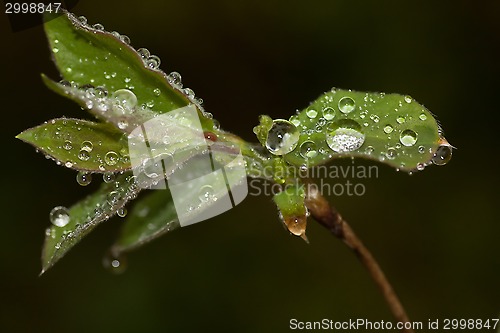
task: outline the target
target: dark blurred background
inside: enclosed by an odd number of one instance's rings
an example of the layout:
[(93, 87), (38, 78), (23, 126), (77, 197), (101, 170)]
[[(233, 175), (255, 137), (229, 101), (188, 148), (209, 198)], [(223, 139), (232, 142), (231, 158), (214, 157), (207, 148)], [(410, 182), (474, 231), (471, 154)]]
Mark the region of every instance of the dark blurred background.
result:
[[(331, 199), (377, 257), (414, 321), (442, 318), (498, 318), (500, 311), (500, 220), (498, 216), (499, 180), (497, 168), (499, 145), (500, 1), (136, 1), (82, 1), (74, 9), (75, 13), (130, 37), (134, 47), (145, 47), (162, 58), (162, 70), (181, 72), (185, 85), (193, 89), (225, 129), (241, 134), (245, 139), (255, 141), (252, 129), (261, 113), (284, 119), (332, 87), (410, 94), (436, 114), (443, 125), (447, 139), (457, 148), (450, 163), (444, 167), (432, 167), (411, 176), (380, 165), (379, 178), (365, 181), (367, 192), (363, 197), (336, 197)], [(25, 129), (59, 116), (86, 117), (77, 105), (49, 91), (40, 81), (40, 72), (58, 79), (41, 26), (13, 33), (5, 15), (0, 15), (2, 83), (2, 193), (0, 331), (10, 332), (287, 332), (290, 318), (306, 321), (327, 318), (340, 321), (350, 319), (393, 320), (380, 294), (354, 255), (319, 225), (310, 222), (308, 232), (311, 245), (289, 235), (281, 226), (270, 197), (248, 197), (241, 205), (215, 219), (174, 232), (129, 255), (127, 272), (115, 276), (102, 267), (101, 258), (115, 238), (122, 222), (118, 217), (100, 226), (45, 275), (38, 277), (40, 252), (50, 209), (57, 205), (70, 206), (91, 190), (77, 185), (74, 172), (56, 165), (13, 137)]]

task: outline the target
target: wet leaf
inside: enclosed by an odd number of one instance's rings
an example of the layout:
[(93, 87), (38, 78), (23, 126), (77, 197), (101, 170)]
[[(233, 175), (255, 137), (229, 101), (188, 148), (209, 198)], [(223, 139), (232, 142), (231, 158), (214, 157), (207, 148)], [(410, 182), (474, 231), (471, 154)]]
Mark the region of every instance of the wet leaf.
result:
[(295, 150), (283, 156), (290, 164), (312, 166), (324, 163), (339, 157), (361, 157), (376, 160), (402, 170), (420, 170), (431, 163), (439, 148), (445, 146), (451, 154), (451, 147), (442, 136), (438, 122), (428, 110), (409, 96), (405, 96), (397, 94), (367, 93), (337, 89), (332, 89), (313, 102), (309, 107), (290, 118), (290, 122), (294, 124), (301, 132)]
[(98, 191), (79, 202), (68, 209), (69, 215), (69, 222), (65, 225), (61, 227), (54, 225), (47, 229), (45, 241), (42, 253), (42, 274), (59, 260), (78, 242), (98, 225), (107, 220), (112, 216), (130, 200), (135, 198), (140, 190), (130, 173), (126, 173), (117, 177), (115, 182), (109, 183), (103, 183)]
[(132, 250), (159, 237), (164, 234), (180, 227), (175, 208), (170, 192), (167, 190), (159, 190), (148, 194), (147, 196), (136, 203), (126, 217), (120, 236), (112, 248), (111, 252), (115, 255), (119, 255), (120, 253)]
[[(93, 28), (68, 12), (58, 17), (48, 15), (45, 24), (45, 30), (56, 65), (64, 79), (81, 88), (89, 85), (106, 89), (111, 97), (116, 90), (126, 89), (134, 93), (137, 99), (135, 109), (146, 108), (158, 113), (163, 113), (180, 108), (195, 102), (193, 92), (184, 90), (179, 81), (170, 78), (171, 84), (166, 74), (158, 69), (159, 57), (149, 55), (143, 58), (136, 50), (125, 42), (125, 37), (99, 29)], [(196, 103), (204, 129), (213, 129), (213, 120), (203, 112), (200, 104)], [(97, 111), (97, 104), (90, 110)]]
[(24, 131), (16, 137), (32, 145), (42, 152), (62, 165), (73, 169), (93, 172), (118, 171), (125, 171), (131, 168), (126, 137), (110, 125), (103, 123), (97, 123), (85, 120), (66, 118), (61, 118), (48, 121), (41, 125)]
[(274, 195), (273, 199), (277, 206), (280, 213), (280, 216), (286, 228), (294, 235), (302, 237), (303, 239), (307, 241), (306, 233), (307, 219), (307, 215), (306, 217), (307, 210), (305, 206), (305, 191), (303, 186), (288, 184), (285, 188), (285, 190)]

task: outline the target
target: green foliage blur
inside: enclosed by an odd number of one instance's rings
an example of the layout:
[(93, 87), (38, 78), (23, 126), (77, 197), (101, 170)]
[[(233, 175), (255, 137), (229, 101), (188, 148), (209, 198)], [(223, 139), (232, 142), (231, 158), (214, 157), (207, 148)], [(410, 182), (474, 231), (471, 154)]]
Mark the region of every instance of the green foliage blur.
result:
[[(257, 141), (251, 130), (263, 112), (274, 118), (286, 118), (332, 87), (409, 94), (437, 115), (451, 144), (458, 147), (449, 165), (430, 168), (410, 176), (380, 164), (378, 179), (353, 180), (366, 185), (365, 196), (332, 196), (331, 200), (381, 262), (413, 321), (443, 318), (498, 318), (500, 311), (500, 225), (497, 213), (499, 180), (497, 168), (500, 76), (500, 1), (429, 1), (407, 2), (373, 1), (110, 1), (82, 0), (73, 12), (131, 37), (133, 47), (145, 47), (162, 59), (161, 69), (181, 72), (185, 84), (205, 100), (204, 107), (220, 121), (222, 128), (239, 134), (246, 140)], [(0, 54), (3, 74), (2, 199), (0, 330), (4, 332), (288, 332), (291, 317), (305, 322), (327, 318), (338, 321), (360, 318), (372, 320), (393, 320), (381, 295), (352, 253), (344, 245), (311, 220), (307, 234), (311, 244), (289, 235), (282, 227), (270, 196), (249, 196), (241, 205), (210, 221), (180, 229), (129, 255), (127, 272), (116, 276), (102, 268), (102, 257), (115, 238), (122, 220), (116, 217), (94, 231), (51, 270), (39, 278), (41, 248), (50, 209), (58, 205), (69, 206), (96, 188), (98, 181), (85, 188), (75, 182), (76, 173), (56, 165), (13, 136), (25, 129), (59, 116), (91, 118), (75, 104), (49, 91), (41, 82), (40, 72), (58, 80), (58, 74), (51, 61), (42, 26), (12, 34), (5, 15), (0, 16), (0, 31), (4, 49)], [(372, 166), (373, 162), (355, 161), (359, 164)]]

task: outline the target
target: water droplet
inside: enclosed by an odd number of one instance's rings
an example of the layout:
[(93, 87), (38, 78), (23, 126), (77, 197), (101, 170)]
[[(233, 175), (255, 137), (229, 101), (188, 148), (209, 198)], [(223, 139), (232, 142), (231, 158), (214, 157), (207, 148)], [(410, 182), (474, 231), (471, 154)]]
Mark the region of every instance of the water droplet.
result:
[(183, 91), (186, 96), (191, 99), (193, 99), (195, 96), (195, 94), (193, 90), (189, 88), (185, 88)]
[(386, 153), (386, 157), (391, 160), (395, 159), (397, 155), (398, 154), (396, 149), (392, 148), (389, 148)]
[(87, 109), (91, 110), (93, 108), (94, 104), (92, 100), (86, 100), (85, 103)]
[(422, 154), (424, 153), (426, 149), (425, 148), (424, 146), (419, 146), (418, 148), (418, 152)]
[(104, 158), (106, 164), (111, 166), (116, 164), (118, 161), (119, 157), (117, 153), (113, 151), (108, 151), (110, 152), (107, 152)]
[(346, 97), (341, 98), (338, 103), (338, 105), (339, 109), (342, 113), (347, 114), (355, 110), (355, 101), (350, 97), (346, 96)]
[(425, 121), (427, 119), (427, 115), (424, 113), (423, 113), (419, 115), (419, 119), (423, 121)]
[(101, 98), (106, 97), (108, 94), (107, 88), (100, 86), (94, 88), (94, 91), (96, 95), (96, 97)]
[(378, 123), (380, 119), (378, 115), (372, 114), (371, 116), (370, 114), (370, 119), (376, 123)]
[(137, 98), (135, 94), (131, 91), (127, 89), (119, 89), (112, 94), (112, 98), (113, 98), (119, 102), (123, 107), (130, 109), (134, 108), (137, 104)]
[(87, 18), (84, 16), (79, 16), (78, 19), (83, 25), (86, 25), (87, 23)]
[(300, 134), (296, 126), (290, 122), (286, 120), (281, 119), (273, 120), (273, 124), (268, 134), (266, 142), (266, 147), (272, 154), (277, 155), (283, 155), (288, 153), (294, 150), (297, 146)]
[(297, 115), (293, 115), (295, 116), (291, 116), (289, 119), (290, 122), (297, 127), (300, 126), (301, 123), (300, 120), (299, 120)]
[(344, 119), (328, 124), (328, 132), (326, 136), (326, 141), (328, 146), (334, 151), (340, 153), (345, 152), (349, 152), (354, 151), (360, 148), (363, 144), (365, 140), (365, 136), (363, 132), (360, 124), (353, 120), (347, 119)]
[(199, 193), (199, 198), (202, 202), (206, 202), (210, 200), (213, 200), (214, 196), (214, 191), (211, 185), (205, 185), (201, 187)]
[(88, 152), (91, 152), (93, 148), (93, 146), (92, 142), (88, 141), (83, 141), (85, 142), (82, 142), (81, 146), (81, 150), (84, 150)]
[(118, 121), (117, 125), (119, 129), (124, 130), (128, 127), (128, 122), (125, 120), (122, 120)]
[(162, 91), (158, 88), (155, 88), (153, 91), (154, 95), (158, 97), (159, 95), (160, 97), (161, 92)]
[(333, 119), (335, 116), (335, 110), (331, 107), (325, 107), (322, 111), (324, 119), (328, 120), (328, 121)]
[(413, 146), (417, 141), (417, 133), (410, 129), (405, 129), (400, 135), (400, 142), (405, 146)]
[(66, 150), (71, 150), (73, 146), (72, 147), (72, 142), (68, 140), (67, 139), (64, 143), (63, 148)]
[(310, 158), (314, 158), (318, 153), (316, 144), (312, 141), (306, 141), (302, 143), (300, 147), (300, 152), (301, 156), (307, 159)]
[(107, 199), (108, 204), (112, 206), (118, 203), (118, 202), (121, 198), (121, 194), (117, 191), (112, 191), (108, 194)]
[(65, 165), (67, 168), (71, 168), (73, 165), (74, 164), (70, 161), (67, 161), (65, 164)]
[(78, 158), (83, 161), (86, 161), (90, 159), (90, 154), (87, 150), (81, 149), (78, 155)]
[(129, 45), (131, 41), (129, 37), (126, 35), (120, 35), (119, 39), (124, 43), (128, 45)]
[(52, 224), (58, 227), (63, 227), (67, 225), (70, 221), (70, 218), (69, 213), (66, 207), (61, 206), (57, 206), (52, 209), (49, 215), (50, 220)]
[(91, 174), (86, 172), (81, 171), (77, 173), (76, 178), (78, 184), (82, 186), (86, 186), (90, 184), (92, 180), (92, 176)]
[(161, 61), (159, 57), (155, 55), (152, 55), (146, 60), (146, 64), (149, 68), (154, 69), (158, 69), (160, 65)]
[(393, 128), (392, 126), (388, 124), (388, 126), (387, 124), (384, 128), (384, 132), (387, 134), (389, 134), (393, 132)]
[(444, 165), (448, 163), (451, 159), (452, 155), (452, 147), (449, 145), (442, 144), (444, 145), (440, 145), (434, 154), (432, 158), (432, 162), (436, 165)]
[(374, 147), (372, 146), (368, 146), (367, 148), (366, 146), (365, 153), (370, 155), (371, 154), (374, 152)]
[(417, 168), (418, 171), (421, 171), (425, 169), (425, 164), (423, 163), (418, 163), (416, 168)]
[(127, 215), (127, 209), (125, 207), (121, 207), (123, 208), (118, 209), (117, 214), (118, 216), (123, 218), (124, 217)]
[(405, 122), (405, 118), (403, 117), (398, 117), (396, 120), (399, 124), (403, 124)]
[(144, 60), (148, 58), (149, 58), (150, 54), (149, 50), (145, 48), (139, 48), (137, 51), (139, 55), (140, 55), (143, 60)]
[(92, 28), (97, 29), (95, 30), (100, 30), (100, 31), (104, 30), (104, 26), (102, 24), (98, 23), (97, 23), (93, 25), (92, 24)]
[(308, 118), (312, 119), (316, 118), (317, 114), (318, 114), (316, 110), (312, 109), (306, 111), (306, 114)]
[(110, 183), (114, 181), (115, 180), (115, 176), (113, 172), (105, 172), (103, 175), (103, 181), (106, 183)]
[(182, 82), (181, 75), (177, 72), (171, 72), (171, 73), (167, 75), (167, 79), (170, 84), (179, 88), (182, 88)]
[(147, 159), (143, 161), (143, 171), (146, 176), (153, 179), (157, 178), (161, 175), (157, 173), (159, 172), (163, 172), (163, 169), (161, 161), (155, 161), (151, 159)]
[(58, 53), (59, 51), (60, 50), (56, 47), (55, 47), (53, 48), (52, 49), (53, 53)]
[(132, 79), (128, 77), (127, 76), (124, 80), (125, 83), (129, 83), (131, 80)]
[(103, 267), (109, 271), (114, 274), (121, 274), (125, 272), (127, 265), (127, 261), (125, 257), (123, 256), (114, 255), (111, 250), (103, 259)]
[(405, 102), (407, 103), (411, 103), (412, 101), (412, 97), (408, 95), (407, 94), (404, 98)]

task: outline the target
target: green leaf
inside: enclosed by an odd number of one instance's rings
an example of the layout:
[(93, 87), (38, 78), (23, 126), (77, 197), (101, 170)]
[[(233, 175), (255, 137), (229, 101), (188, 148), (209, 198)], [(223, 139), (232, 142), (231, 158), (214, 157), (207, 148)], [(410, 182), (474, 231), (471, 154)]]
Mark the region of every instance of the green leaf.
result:
[(59, 164), (77, 170), (96, 172), (113, 172), (129, 170), (131, 168), (126, 137), (108, 124), (68, 118), (61, 118), (48, 121), (41, 125), (24, 131), (16, 137), (34, 146), (47, 156), (53, 159)]
[(362, 157), (382, 162), (398, 169), (410, 171), (419, 170), (432, 163), (434, 158), (435, 164), (445, 164), (435, 160), (440, 153), (451, 156), (451, 147), (442, 136), (439, 124), (429, 111), (410, 97), (397, 94), (369, 93), (337, 89), (332, 89), (313, 102), (310, 106), (296, 115), (292, 116), (289, 120), (300, 130), (300, 136), (295, 149), (283, 156), (286, 161), (297, 166), (305, 165), (309, 167), (324, 163), (339, 157)]
[(125, 42), (129, 37), (93, 28), (81, 21), (73, 15), (67, 12), (57, 17), (49, 14), (46, 19), (45, 30), (56, 65), (64, 79), (79, 87), (90, 85), (103, 88), (108, 91), (110, 95), (120, 89), (126, 89), (133, 92), (137, 99), (137, 108), (150, 109), (156, 113), (163, 113), (180, 108), (192, 103), (196, 103), (199, 113), (203, 128), (209, 130), (213, 128), (213, 120), (205, 113), (191, 90), (182, 89), (182, 83), (174, 77), (168, 77), (165, 73), (158, 69), (159, 57), (149, 55), (149, 51), (142, 49), (141, 53), (143, 57), (132, 47)]
[(109, 183), (103, 183), (98, 191), (69, 208), (69, 221), (64, 227), (52, 226), (47, 229), (45, 241), (42, 253), (42, 274), (60, 259), (78, 242), (98, 225), (107, 220), (112, 216), (130, 200), (135, 199), (140, 190), (135, 182), (135, 178), (128, 173), (125, 173), (117, 177), (115, 182)]
[(111, 251), (114, 256), (118, 256), (123, 252), (127, 252), (143, 245), (164, 234), (180, 227), (175, 207), (169, 190), (159, 190), (151, 193), (146, 197), (137, 202), (128, 214), (120, 235), (117, 241), (113, 246)]
[(305, 206), (305, 191), (303, 186), (296, 184), (286, 184), (285, 190), (274, 195), (273, 199), (277, 206), (282, 220), (287, 229), (293, 234), (302, 238), (307, 241), (307, 238), (305, 234), (307, 223), (307, 210)]

